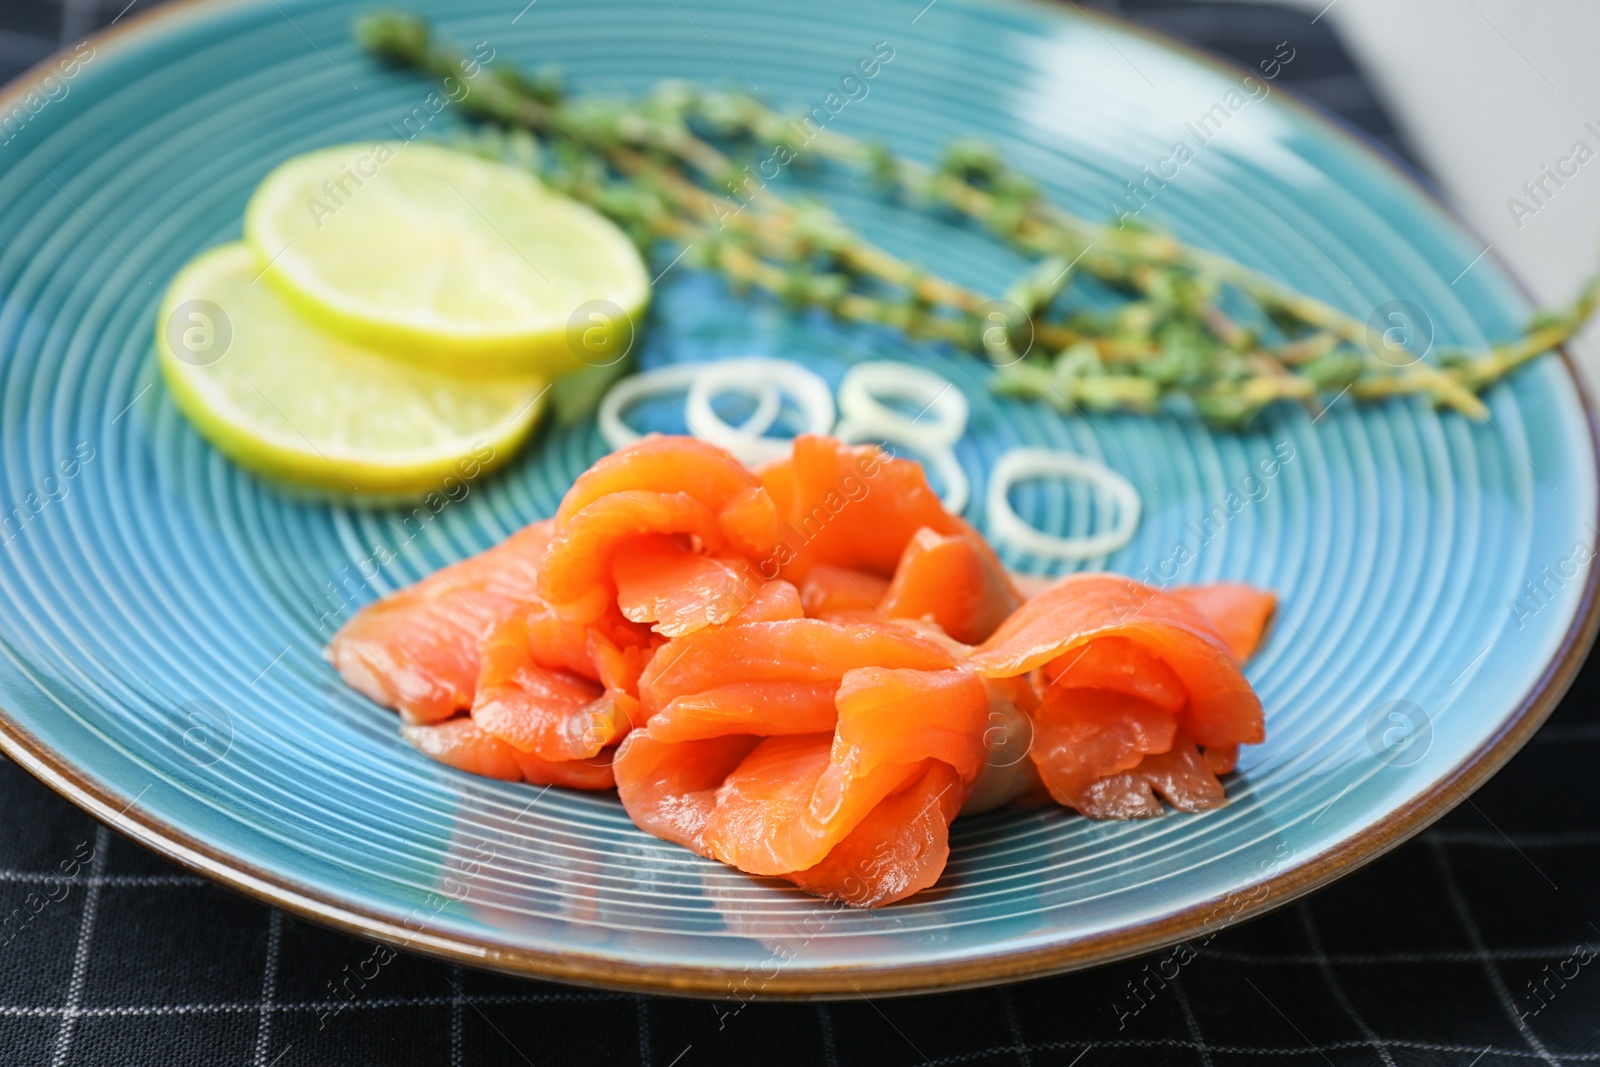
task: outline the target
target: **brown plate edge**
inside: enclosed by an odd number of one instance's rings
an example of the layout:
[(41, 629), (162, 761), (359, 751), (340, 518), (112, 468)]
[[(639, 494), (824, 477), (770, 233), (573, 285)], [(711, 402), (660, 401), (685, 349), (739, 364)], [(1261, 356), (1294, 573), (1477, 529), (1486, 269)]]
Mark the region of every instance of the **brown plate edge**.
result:
[[(0, 751), (80, 808), (168, 860), (265, 903), (317, 923), (435, 957), (510, 974), (624, 991), (728, 999), (824, 999), (869, 993), (886, 996), (955, 990), (1066, 972), (1127, 958), (1182, 942), (1204, 923), (1210, 931), (1270, 912), (1374, 860), (1414, 836), (1468, 797), (1525, 744), (1569, 689), (1600, 629), (1600, 568), (1591, 568), (1573, 621), (1554, 657), (1529, 693), (1494, 735), (1435, 786), (1391, 815), (1312, 860), (1270, 878), (1154, 922), (1104, 933), (1068, 944), (955, 961), (869, 969), (832, 968), (793, 974), (757, 975), (757, 988), (750, 989), (751, 971), (680, 966), (646, 967), (605, 958), (489, 945), (414, 929), (377, 915), (350, 908), (271, 872), (245, 864), (117, 799), (44, 746), (0, 707)], [(161, 33), (169, 22), (205, 15), (208, 9), (241, 6), (250, 0), (177, 0), (85, 37), (97, 47)], [(1278, 90), (1290, 106), (1396, 174), (1468, 234), (1473, 229), (1412, 174), (1343, 125), (1299, 100), (1292, 91)], [(1556, 350), (1583, 407), (1596, 469), (1600, 471), (1600, 425), (1589, 389), (1564, 346)], [(1122, 19), (1095, 11), (1097, 17), (1216, 69), (1232, 73), (1243, 69)], [(0, 109), (6, 108), (49, 73), (57, 56), (52, 54), (0, 90)], [(1217, 909), (1246, 888), (1252, 893), (1234, 913), (1218, 921)], [(1493, 254), (1498, 267), (1527, 294), (1526, 286)], [(1030, 0), (1036, 6), (1058, 7), (1054, 0)]]

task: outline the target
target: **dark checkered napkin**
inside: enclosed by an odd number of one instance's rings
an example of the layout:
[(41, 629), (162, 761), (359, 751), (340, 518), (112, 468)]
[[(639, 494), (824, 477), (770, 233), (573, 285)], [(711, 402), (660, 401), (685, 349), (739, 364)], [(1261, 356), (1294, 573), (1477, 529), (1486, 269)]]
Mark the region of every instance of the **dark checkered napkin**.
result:
[[(1196, 945), (1082, 973), (988, 990), (902, 999), (737, 1006), (602, 993), (484, 974), (403, 955), (288, 918), (169, 866), (89, 819), (7, 762), (0, 769), (0, 1065), (154, 1067), (538, 1064), (691, 1067), (710, 1064), (1058, 1067), (1136, 1064), (1212, 1067), (1266, 1063), (1493, 1066), (1600, 1062), (1600, 813), (1593, 769), (1600, 756), (1599, 667), (1589, 669), (1547, 728), (1486, 788), (1423, 837), (1318, 895)], [(1123, 14), (1251, 66), (1287, 39), (1297, 52), (1282, 81), (1393, 146), (1394, 129), (1323, 19), (1262, 5), (1125, 0)], [(151, 3), (6, 0), (0, 6), (0, 77), (10, 77), (82, 34)]]

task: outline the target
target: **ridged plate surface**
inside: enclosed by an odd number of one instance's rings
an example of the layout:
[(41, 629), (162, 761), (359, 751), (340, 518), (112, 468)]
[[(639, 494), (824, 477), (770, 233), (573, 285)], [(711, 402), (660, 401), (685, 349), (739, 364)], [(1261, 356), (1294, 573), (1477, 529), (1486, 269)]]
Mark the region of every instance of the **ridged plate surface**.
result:
[[(162, 286), (196, 251), (236, 237), (251, 187), (281, 159), (325, 144), (390, 136), (432, 86), (373, 65), (349, 43), (355, 4), (285, 1), (177, 9), (97, 42), (95, 54), (0, 152), (0, 508), (0, 700), (6, 749), (85, 805), (173, 857), (304, 913), (471, 961), (585, 981), (709, 992), (823, 993), (924, 987), (1074, 966), (1190, 936), (1316, 885), (1435, 817), (1511, 753), (1547, 708), (1588, 638), (1587, 552), (1594, 539), (1596, 471), (1586, 409), (1566, 364), (1549, 356), (1488, 394), (1493, 421), (1477, 424), (1406, 401), (1362, 408), (1343, 398), (1319, 419), (1285, 405), (1244, 435), (1217, 435), (1184, 418), (1069, 417), (987, 393), (981, 366), (964, 356), (734, 298), (713, 279), (677, 264), (662, 279), (642, 355), (646, 365), (758, 353), (800, 359), (834, 381), (858, 359), (915, 359), (954, 379), (973, 403), (972, 429), (956, 450), (975, 488), (968, 514), (981, 525), (985, 470), (1006, 447), (1041, 443), (1101, 457), (1142, 491), (1146, 515), (1134, 542), (1102, 565), (1177, 583), (1239, 577), (1281, 592), (1283, 615), (1249, 674), (1267, 706), (1268, 743), (1246, 751), (1225, 811), (1132, 824), (1094, 824), (1056, 808), (958, 822), (948, 871), (936, 889), (877, 913), (842, 912), (656, 841), (632, 827), (615, 798), (478, 780), (429, 762), (399, 740), (394, 716), (346, 689), (318, 652), (353, 609), (552, 512), (571, 479), (605, 451), (592, 423), (543, 433), (500, 474), (470, 484), (437, 513), (357, 510), (288, 498), (224, 461), (181, 420), (153, 370), (151, 340)], [(977, 0), (779, 5), (727, 0), (545, 0), (533, 5), (429, 2), (445, 34), (519, 64), (559, 63), (577, 88), (641, 90), (665, 76), (749, 87), (790, 108), (816, 107), (879, 41), (895, 55), (833, 122), (925, 160), (954, 135), (989, 137), (1064, 204), (1094, 217), (1181, 138), (1196, 154), (1155, 197), (1146, 216), (1363, 317), (1400, 297), (1426, 308), (1442, 345), (1480, 346), (1513, 333), (1530, 309), (1491, 256), (1461, 273), (1482, 249), (1413, 184), (1318, 117), (1248, 85), (1235, 112), (1225, 102), (1242, 77), (1066, 8)], [(836, 176), (820, 185), (839, 211), (887, 249), (996, 294), (1020, 265), (989, 240), (894, 207), (874, 208)], [(1015, 497), (1020, 512), (1043, 528), (1082, 532), (1098, 521), (1084, 493), (1039, 485)], [(1185, 125), (1221, 102), (1227, 118), (1204, 145)], [(430, 122), (430, 137), (458, 122), (448, 106)], [(678, 429), (667, 406), (640, 417)]]

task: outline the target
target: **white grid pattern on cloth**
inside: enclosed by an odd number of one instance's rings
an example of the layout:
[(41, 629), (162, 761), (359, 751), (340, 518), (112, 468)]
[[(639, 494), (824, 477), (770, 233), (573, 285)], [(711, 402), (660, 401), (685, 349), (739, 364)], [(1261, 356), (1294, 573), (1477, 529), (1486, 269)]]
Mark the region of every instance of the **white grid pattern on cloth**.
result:
[(284, 922), (283, 913), (272, 910), (268, 922), (267, 943), (263, 968), (261, 1009), (254, 1061), (255, 1067), (268, 1067), (267, 1055), (270, 1044), (272, 1019)]
[(832, 1014), (827, 1004), (820, 1003), (816, 1006), (823, 1047), (826, 1067), (841, 1067), (835, 1042), (835, 1032)]
[(1213, 1067), (1213, 1061), (1188, 996), (1184, 989), (1181, 976), (1172, 981), (1176, 999), (1184, 1019), (1186, 1028), (1195, 1044), (1201, 1067)]
[(1489, 956), (1482, 934), (1472, 916), (1467, 902), (1461, 891), (1443, 843), (1433, 840), (1428, 843), (1440, 872), (1447, 899), (1463, 925), (1472, 946), (1474, 954), (1480, 962), (1498, 999), (1513, 1023), (1538, 1058), (1552, 1064), (1559, 1062), (1545, 1047), (1518, 1011), (1493, 959)]
[(464, 1058), (465, 999), (460, 990), (465, 980), (462, 967), (457, 964), (451, 967), (452, 975), (451, 1020), (451, 1067), (462, 1067)]
[(1033, 1067), (1031, 1055), (1028, 1050), (1012, 993), (1010, 989), (1002, 987), (998, 992), (1006, 1028), (1013, 1041), (1013, 1048), (1016, 1053), (1019, 1067)]
[(1393, 1058), (1379, 1037), (1361, 1015), (1344, 990), (1326, 954), (1308, 903), (1302, 902), (1295, 908), (1318, 968), (1338, 1005), (1350, 1018), (1379, 1055), (1386, 1067), (1397, 1067)]
[[(1177, 1034), (1151, 1037), (1026, 1039), (1012, 989), (997, 990), (1007, 1022), (1006, 1038), (983, 1050), (941, 1055), (936, 1047), (928, 1048), (928, 1064), (976, 1063), (998, 1056), (1025, 1065), (1038, 1056), (1062, 1055), (1064, 1060), (1089, 1055), (1097, 1048), (1131, 1058), (1141, 1050), (1170, 1050), (1191, 1053), (1200, 1067), (1212, 1067), (1214, 1055), (1300, 1059), (1370, 1050), (1379, 1055), (1393, 1051), (1458, 1056), (1463, 1067), (1491, 1055), (1509, 1060), (1572, 1064), (1600, 1062), (1600, 1051), (1552, 1051), (1523, 1025), (1518, 1027), (1527, 1048), (1386, 1037), (1375, 1032), (1345, 997), (1333, 967), (1417, 963), (1475, 964), (1497, 979), (1496, 962), (1558, 959), (1571, 952), (1568, 944), (1488, 949), (1458, 886), (1442, 881), (1470, 949), (1402, 950), (1367, 953), (1326, 951), (1310, 903), (1299, 903), (1310, 951), (1256, 952), (1228, 948), (1226, 937), (1200, 951), (1200, 959), (1219, 962), (1304, 965), (1318, 968), (1329, 994), (1357, 1024), (1362, 1038), (1291, 1045), (1254, 1045), (1206, 1040), (1187, 990), (1179, 980), (1173, 994), (1184, 1028)], [(136, 1004), (86, 1006), (69, 998), (55, 1005), (0, 1005), (0, 1015), (56, 1019), (61, 1028), (56, 1063), (70, 1064), (73, 1028), (84, 1019), (226, 1016), (257, 1028), (255, 1064), (274, 1067), (295, 1048), (271, 1039), (278, 1031), (276, 1021), (293, 1015), (314, 1016), (333, 1009), (354, 1011), (449, 1006), (452, 1010), (450, 1064), (479, 1062), (468, 1054), (459, 1016), (469, 999), (456, 988), (436, 996), (373, 997), (352, 1002), (318, 999), (276, 1000), (272, 944), (292, 920), (263, 910), (267, 951), (261, 974), (259, 1000), (142, 1005)], [(211, 888), (210, 882), (183, 874), (120, 873), (107, 867), (118, 854), (116, 838), (102, 827), (96, 831), (96, 859), (75, 881), (88, 889), (112, 888), (134, 895)], [(648, 1018), (656, 1012), (671, 1014), (674, 1005), (621, 994), (540, 991), (508, 994), (481, 993), (470, 998), (474, 1004), (536, 1007), (541, 1004), (600, 1002), (622, 1004), (632, 1000), (639, 1017), (638, 1054), (641, 1067), (652, 1062)], [(1489, 850), (1510, 855), (1529, 834), (1480, 835), (1457, 828), (1425, 833), (1418, 846), (1443, 857), (1450, 849)], [(816, 1006), (820, 1044), (829, 1067), (861, 1061), (841, 1055), (832, 1015), (826, 1004)], [(81, 916), (74, 956), (75, 989), (92, 968), (93, 916)], [(29, 886), (52, 880), (52, 874), (13, 866), (0, 869), (0, 885)], [(1494, 990), (1509, 1019), (1517, 1018), (1502, 980)], [(684, 1047), (673, 1067), (680, 1067), (693, 1045)], [(459, 967), (451, 969), (459, 988), (465, 978)], [(1531, 847), (1568, 847), (1546, 842)], [(703, 1043), (695, 1062), (708, 1053)]]
[(51, 1067), (63, 1067), (68, 1061), (79, 1015), (82, 996), (88, 978), (89, 956), (103, 883), (98, 880), (103, 874), (111, 842), (110, 830), (102, 825), (95, 830), (94, 853), (90, 867), (90, 880), (82, 907), (71, 972), (64, 1002), (61, 1007), (58, 1034)]

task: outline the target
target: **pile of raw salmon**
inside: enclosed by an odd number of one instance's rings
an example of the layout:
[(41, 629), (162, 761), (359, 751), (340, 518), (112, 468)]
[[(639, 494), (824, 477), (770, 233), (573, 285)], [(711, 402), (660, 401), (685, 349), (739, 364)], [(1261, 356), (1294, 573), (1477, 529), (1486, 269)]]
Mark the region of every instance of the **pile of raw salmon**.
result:
[(868, 907), (901, 899), (936, 882), (948, 857), (948, 827), (958, 813), (1053, 800), (1095, 818), (1128, 818), (1219, 806), (1240, 745), (1263, 741), (1263, 710), (1239, 666), (1253, 652), (1274, 609), (1273, 598), (1246, 585), (1220, 584), (1163, 591), (1114, 574), (1074, 574), (1025, 597), (976, 529), (944, 509), (916, 463), (820, 436), (797, 438), (791, 456), (753, 473), (719, 448), (694, 438), (654, 436), (603, 458), (576, 481), (554, 516), (361, 611), (335, 636), (327, 654), (351, 686), (401, 713), (405, 738), (432, 758), (480, 776), (617, 792), (641, 829), (753, 874), (780, 876), (811, 892)]

